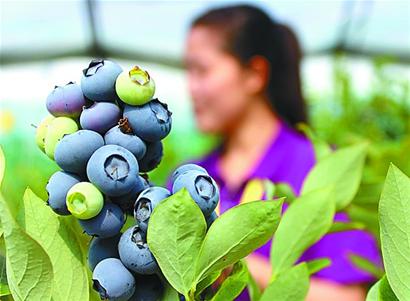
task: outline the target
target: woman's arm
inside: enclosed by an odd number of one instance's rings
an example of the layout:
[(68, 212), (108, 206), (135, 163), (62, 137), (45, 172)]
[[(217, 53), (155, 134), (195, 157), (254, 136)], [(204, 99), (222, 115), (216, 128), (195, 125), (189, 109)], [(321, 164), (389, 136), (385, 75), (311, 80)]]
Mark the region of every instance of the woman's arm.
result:
[[(309, 292), (306, 301), (326, 301), (330, 300), (335, 301), (365, 301), (366, 291), (361, 285), (342, 285), (328, 281), (316, 279), (311, 279)], [(269, 260), (261, 255), (251, 254), (246, 258), (250, 272), (263, 291), (268, 286), (272, 273), (272, 269)]]
[(266, 257), (252, 253), (246, 257), (248, 268), (251, 274), (261, 289), (264, 290), (268, 285), (272, 274), (272, 270), (271, 265), (269, 261)]
[[(342, 285), (332, 282), (313, 278), (311, 279), (309, 291), (306, 300), (309, 301), (326, 301), (330, 300), (335, 301), (347, 301), (345, 300), (354, 301), (364, 301), (366, 298), (366, 289), (359, 285)], [(331, 299), (328, 298), (331, 297)]]

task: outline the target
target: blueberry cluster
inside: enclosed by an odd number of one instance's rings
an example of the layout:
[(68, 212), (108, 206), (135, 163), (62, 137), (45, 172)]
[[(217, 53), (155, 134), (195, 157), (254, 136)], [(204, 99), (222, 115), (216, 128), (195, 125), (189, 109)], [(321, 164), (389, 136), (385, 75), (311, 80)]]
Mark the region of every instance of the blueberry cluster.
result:
[[(164, 188), (155, 186), (149, 182), (147, 173), (157, 167), (163, 156), (162, 140), (170, 133), (172, 121), (171, 114), (166, 104), (153, 97), (155, 92), (155, 83), (148, 73), (137, 66), (126, 72), (115, 62), (104, 59), (94, 59), (83, 72), (80, 85), (73, 82), (61, 87), (57, 85), (47, 98), (46, 104), (50, 115), (43, 119), (36, 131), (36, 143), (47, 156), (54, 160), (62, 170), (53, 174), (47, 184), (48, 199), (47, 203), (56, 214), (75, 216), (86, 233), (93, 237), (89, 246), (88, 260), (89, 266), (93, 273), (93, 285), (102, 299), (117, 300), (157, 300), (162, 293), (161, 272), (147, 244), (146, 237), (150, 215), (159, 203), (170, 196), (171, 192)], [(219, 191), (215, 182), (202, 167), (194, 164), (187, 164), (178, 168), (172, 175), (173, 193), (185, 187), (201, 209), (209, 226), (218, 217), (214, 211), (219, 199)], [(125, 223), (127, 213), (134, 216), (136, 223), (122, 234), (121, 231)]]

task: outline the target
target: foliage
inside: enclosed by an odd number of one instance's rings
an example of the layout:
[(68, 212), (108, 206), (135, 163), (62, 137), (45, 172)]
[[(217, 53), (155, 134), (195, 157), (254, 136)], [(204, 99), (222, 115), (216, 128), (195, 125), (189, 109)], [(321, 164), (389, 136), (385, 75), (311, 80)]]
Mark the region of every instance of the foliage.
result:
[[(148, 236), (148, 242), (167, 280), (164, 300), (178, 300), (177, 292), (183, 294), (187, 300), (198, 300), (205, 294), (207, 300), (232, 300), (247, 286), (253, 301), (262, 300), (304, 300), (309, 287), (309, 277), (330, 264), (326, 258), (308, 262), (296, 263), (303, 252), (327, 233), (355, 229), (365, 229), (372, 233), (380, 243), (385, 271), (355, 254), (350, 255), (352, 263), (381, 279), (369, 291), (367, 300), (410, 300), (409, 288), (405, 284), (410, 282), (410, 231), (408, 217), (410, 213), (410, 161), (408, 157), (410, 150), (410, 83), (404, 79), (392, 77), (388, 70), (390, 62), (376, 59), (373, 66), (375, 75), (372, 91), (364, 97), (357, 96), (349, 71), (345, 67), (345, 57), (339, 55), (334, 58), (334, 100), (319, 106), (311, 105), (311, 129), (305, 125), (300, 126), (314, 142), (318, 163), (306, 180), (300, 196), (296, 196), (287, 184), (255, 180), (250, 183), (243, 196), (243, 204), (228, 211), (216, 220), (207, 233), (204, 219), (186, 192), (174, 195), (154, 209)], [(5, 156), (0, 151), (0, 297), (9, 300), (97, 300), (97, 295), (91, 288), (90, 272), (86, 266), (86, 256), (89, 240), (82, 232), (76, 220), (70, 217), (57, 217), (44, 205), (46, 180), (58, 167), (42, 155), (31, 140), (32, 133), (15, 133), (1, 137), (0, 141), (4, 148)], [(164, 184), (171, 169), (189, 157), (203, 155), (213, 147), (215, 140), (196, 136), (193, 132), (186, 134), (184, 144), (179, 140), (180, 133), (172, 133), (165, 142), (164, 159), (158, 170), (152, 173), (151, 179), (158, 184)], [(271, 259), (273, 274), (268, 288), (261, 292), (249, 272), (244, 257), (273, 236)], [(338, 211), (345, 211), (352, 220), (348, 223), (333, 223), (333, 216)], [(280, 219), (282, 201), (270, 200), (275, 197), (284, 197), (289, 207)], [(232, 270), (214, 290), (221, 274), (228, 269)], [(269, 200), (261, 202), (262, 194)], [(310, 99), (310, 104), (319, 103), (314, 99)]]

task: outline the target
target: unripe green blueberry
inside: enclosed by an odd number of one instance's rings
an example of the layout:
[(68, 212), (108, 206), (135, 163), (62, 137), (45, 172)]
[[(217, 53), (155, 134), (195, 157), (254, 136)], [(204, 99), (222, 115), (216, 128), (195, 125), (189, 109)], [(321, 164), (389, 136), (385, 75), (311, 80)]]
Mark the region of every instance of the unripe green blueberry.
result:
[(86, 182), (81, 182), (76, 184), (67, 192), (66, 203), (68, 209), (72, 215), (79, 219), (89, 219), (97, 216), (103, 207), (104, 203), (104, 199), (103, 195), (92, 183)]
[(55, 118), (54, 116), (50, 115), (43, 119), (37, 127), (35, 137), (36, 143), (42, 152), (45, 152), (45, 140), (47, 132), (48, 127), (50, 124)]
[(53, 119), (47, 127), (47, 132), (45, 138), (45, 145), (44, 143), (46, 153), (50, 158), (54, 160), (54, 154), (56, 146), (61, 139), (62, 139), (64, 135), (73, 133), (78, 130), (78, 126), (76, 122), (72, 119), (67, 117), (58, 117)]
[(129, 71), (123, 71), (118, 77), (116, 81), (116, 90), (117, 94), (122, 101), (127, 104), (132, 105), (143, 105), (151, 100), (155, 92), (155, 85), (154, 81), (150, 76), (147, 71), (141, 69), (137, 66)]

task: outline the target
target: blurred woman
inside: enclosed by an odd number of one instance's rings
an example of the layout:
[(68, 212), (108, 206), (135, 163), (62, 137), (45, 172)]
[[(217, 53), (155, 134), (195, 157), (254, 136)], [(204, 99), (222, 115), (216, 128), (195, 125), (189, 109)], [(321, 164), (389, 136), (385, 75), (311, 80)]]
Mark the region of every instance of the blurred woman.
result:
[[(221, 8), (209, 11), (194, 21), (187, 37), (185, 61), (197, 125), (202, 132), (216, 134), (222, 136), (222, 143), (218, 148), (204, 158), (196, 162), (206, 168), (220, 187), (220, 209), (221, 213), (238, 204), (244, 187), (251, 178), (267, 178), (275, 182), (287, 182), (298, 195), (303, 180), (315, 162), (313, 147), (309, 140), (295, 129), (296, 124), (302, 122), (307, 123), (307, 114), (306, 105), (301, 92), (299, 69), (301, 54), (296, 37), (289, 28), (271, 20), (269, 16), (257, 8), (245, 5)], [(369, 234), (359, 231), (349, 231), (341, 233), (329, 234), (309, 249), (300, 260), (309, 260), (326, 257), (332, 259), (332, 265), (312, 277), (308, 300), (317, 301), (321, 300), (346, 301), (364, 300), (366, 291), (364, 285), (374, 279), (368, 274), (355, 268), (348, 260), (348, 252), (358, 254), (377, 262), (378, 254), (376, 244)], [(269, 251), (269, 242), (247, 257), (250, 270), (258, 283), (263, 289), (267, 286), (272, 273), (269, 261)], [(335, 219), (342, 222), (348, 218), (339, 212)], [(236, 300), (249, 300), (246, 290)]]

